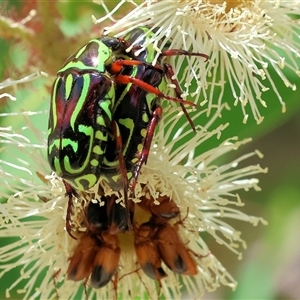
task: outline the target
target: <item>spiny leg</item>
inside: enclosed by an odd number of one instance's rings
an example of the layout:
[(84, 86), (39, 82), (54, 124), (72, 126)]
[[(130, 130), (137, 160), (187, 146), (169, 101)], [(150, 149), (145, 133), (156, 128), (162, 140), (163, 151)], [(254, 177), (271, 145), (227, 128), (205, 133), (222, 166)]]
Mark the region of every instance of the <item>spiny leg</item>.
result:
[(197, 56), (205, 58), (205, 62), (208, 61), (209, 57), (207, 54), (196, 52), (191, 52), (186, 50), (180, 49), (170, 49), (161, 52), (160, 56), (178, 56), (182, 55), (187, 56)]
[(145, 138), (141, 156), (134, 172), (134, 176), (131, 188), (132, 192), (134, 190), (136, 185), (139, 174), (144, 163), (145, 163), (146, 165), (149, 154), (150, 149), (154, 134), (156, 126), (157, 126), (162, 115), (162, 107), (159, 106), (154, 110), (152, 118), (149, 124), (147, 129), (147, 133)]
[[(170, 49), (164, 51), (159, 55), (162, 56), (178, 56), (182, 55), (187, 56), (197, 56), (205, 58), (205, 63), (209, 58), (209, 56), (203, 53), (190, 52), (190, 51), (179, 49)], [(174, 72), (172, 66), (166, 63), (167, 64), (164, 64), (167, 69), (167, 75), (168, 77), (175, 86), (175, 92), (177, 97), (181, 99), (181, 89), (179, 84), (177, 80), (172, 78), (174, 76)], [(184, 107), (182, 103), (180, 103), (180, 105), (192, 128), (194, 132), (196, 132), (194, 124), (187, 112), (185, 107)]]
[[(166, 74), (170, 80), (173, 85), (175, 85), (175, 92), (177, 97), (180, 98), (181, 98), (181, 94), (182, 92), (179, 83), (176, 79), (173, 79), (174, 74), (175, 76), (172, 66), (169, 64), (165, 63), (164, 65), (166, 68)], [(196, 132), (196, 131), (194, 123), (190, 117), (185, 107), (181, 102), (180, 104), (181, 108), (183, 112), (191, 126), (194, 132), (195, 134)]]
[(65, 195), (69, 197), (68, 204), (67, 212), (66, 217), (66, 230), (71, 237), (76, 240), (77, 239), (72, 233), (72, 229), (70, 224), (71, 222), (71, 218), (73, 203), (73, 196), (79, 197), (78, 196), (74, 188), (68, 183), (64, 180), (63, 181), (66, 191)]
[(118, 152), (119, 165), (121, 176), (122, 182), (123, 180), (124, 194), (124, 201), (126, 210), (126, 214), (127, 224), (130, 231), (132, 231), (132, 226), (130, 216), (130, 207), (128, 197), (129, 182), (128, 181), (126, 164), (124, 159), (123, 152), (123, 144), (121, 134), (118, 125), (114, 120), (112, 123), (112, 128), (116, 144), (117, 154)]
[(54, 274), (52, 277), (53, 282), (54, 286), (55, 292), (57, 299), (60, 299), (57, 288), (57, 284), (56, 279), (57, 279), (59, 274), (61, 271), (61, 269), (58, 269)]

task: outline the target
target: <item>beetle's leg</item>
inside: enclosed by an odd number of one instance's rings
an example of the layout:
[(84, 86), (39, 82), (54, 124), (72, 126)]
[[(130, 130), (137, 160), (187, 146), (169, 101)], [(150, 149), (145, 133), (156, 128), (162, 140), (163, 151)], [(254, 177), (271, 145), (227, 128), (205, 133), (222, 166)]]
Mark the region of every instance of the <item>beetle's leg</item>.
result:
[(114, 290), (115, 298), (113, 299), (118, 299), (118, 272), (116, 272), (113, 279), (111, 280)]
[[(122, 37), (117, 38), (122, 45), (122, 50), (123, 48), (126, 52), (131, 53), (134, 51), (136, 51), (142, 48), (142, 46), (140, 45), (135, 45), (131, 46), (133, 45), (127, 41)], [(126, 49), (130, 48), (132, 49), (128, 51), (126, 51)]]
[(131, 211), (128, 198), (128, 194), (129, 184), (127, 174), (127, 170), (123, 154), (123, 147), (122, 138), (118, 125), (114, 120), (112, 123), (112, 128), (116, 144), (116, 148), (118, 155), (120, 172), (121, 174), (121, 178), (123, 182), (124, 192), (124, 200), (126, 211), (126, 217), (129, 230), (132, 231), (132, 227), (130, 215), (130, 211)]
[(191, 52), (186, 50), (180, 49), (170, 49), (161, 52), (160, 56), (178, 56), (182, 55), (187, 56), (197, 56), (205, 58), (205, 62), (208, 61), (209, 57), (207, 54), (195, 52)]
[(120, 73), (123, 69), (124, 67), (128, 66), (132, 66), (145, 65), (155, 69), (160, 70), (163, 72), (163, 67), (159, 65), (155, 65), (154, 67), (151, 63), (143, 62), (145, 61), (133, 60), (124, 60), (118, 59), (120, 60), (116, 60), (110, 67), (109, 70), (111, 74), (116, 74)]
[[(143, 284), (146, 291), (147, 295), (151, 295), (151, 294), (146, 285), (142, 279), (142, 278), (139, 272), (140, 272), (141, 268), (142, 267), (140, 267), (136, 269), (127, 273), (122, 275), (119, 279), (119, 281), (120, 281), (127, 276), (132, 274), (135, 273), (136, 273), (139, 278), (139, 281)], [(128, 289), (128, 294), (130, 299), (132, 299), (131, 291), (129, 290)], [(158, 296), (157, 299), (159, 298)]]
[(85, 295), (85, 299), (88, 300), (88, 293), (87, 288), (89, 277), (89, 275), (85, 280), (83, 284)]
[(159, 106), (153, 111), (153, 115), (147, 129), (147, 133), (145, 138), (143, 147), (139, 161), (136, 168), (135, 168), (133, 180), (131, 187), (132, 192), (135, 188), (137, 181), (142, 165), (147, 163), (147, 161), (150, 149), (154, 134), (156, 126), (157, 126), (160, 119), (161, 119), (162, 113), (162, 108), (163, 107)]
[[(171, 83), (175, 85), (175, 89), (176, 97), (181, 98), (181, 94), (182, 92), (179, 83), (176, 79), (173, 79), (174, 74), (175, 76), (172, 66), (169, 64), (165, 63), (164, 65), (166, 69), (166, 74), (171, 82)], [(180, 103), (181, 108), (183, 112), (191, 126), (194, 132), (196, 133), (196, 131), (194, 123), (190, 117), (186, 109), (182, 103)]]
[(189, 101), (184, 100), (181, 98), (171, 97), (163, 93), (158, 89), (147, 83), (141, 80), (131, 76), (125, 75), (117, 75), (115, 78), (117, 84), (127, 84), (131, 83), (146, 91), (147, 92), (152, 93), (160, 97), (168, 100), (185, 104), (196, 107), (198, 106), (194, 103)]
[(59, 294), (57, 288), (57, 284), (56, 280), (58, 276), (61, 271), (61, 268), (57, 270), (52, 277), (53, 282), (56, 295), (57, 299), (60, 299)]
[[(182, 55), (189, 56), (197, 56), (204, 57), (205, 59), (205, 63), (209, 58), (209, 56), (205, 54), (201, 53), (190, 52), (186, 50), (178, 49), (170, 49), (168, 50), (162, 51), (161, 56), (178, 56)], [(170, 80), (175, 86), (175, 92), (177, 97), (181, 99), (181, 89), (179, 84), (177, 80), (171, 78), (175, 75), (174, 74), (173, 70), (170, 64), (164, 64), (167, 70), (167, 75)], [(181, 107), (191, 126), (194, 132), (196, 132), (194, 124), (187, 112), (185, 107), (184, 107), (182, 103), (181, 102)]]
[(72, 235), (72, 230), (70, 222), (71, 224), (71, 218), (73, 203), (73, 196), (77, 196), (77, 194), (73, 187), (68, 183), (64, 180), (63, 181), (66, 191), (65, 195), (69, 197), (68, 204), (67, 212), (66, 217), (66, 230), (70, 236), (74, 239), (78, 239)]

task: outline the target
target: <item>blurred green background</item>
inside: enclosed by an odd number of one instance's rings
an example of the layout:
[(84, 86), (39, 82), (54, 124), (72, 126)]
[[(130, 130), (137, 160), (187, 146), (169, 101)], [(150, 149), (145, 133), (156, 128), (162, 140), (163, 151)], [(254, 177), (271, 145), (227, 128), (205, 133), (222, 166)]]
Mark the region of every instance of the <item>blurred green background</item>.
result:
[[(242, 234), (248, 245), (243, 254), (243, 260), (239, 261), (236, 256), (224, 247), (217, 244), (212, 240), (208, 240), (212, 253), (216, 255), (238, 282), (238, 286), (235, 292), (226, 287), (205, 295), (205, 299), (300, 299), (300, 241), (298, 232), (300, 227), (300, 109), (299, 92), (286, 88), (278, 76), (271, 70), (275, 84), (286, 102), (287, 112), (282, 115), (280, 104), (271, 90), (263, 94), (269, 108), (261, 108), (261, 112), (265, 119), (259, 126), (250, 116), (246, 125), (242, 123), (242, 114), (239, 107), (234, 107), (223, 115), (219, 123), (231, 122), (221, 139), (237, 135), (240, 139), (251, 136), (254, 140), (231, 155), (228, 159), (259, 149), (265, 157), (260, 160), (256, 157), (245, 162), (245, 164), (258, 164), (269, 169), (268, 175), (259, 174), (261, 192), (241, 192), (241, 197), (246, 205), (242, 208), (245, 213), (264, 217), (270, 225), (257, 227), (241, 222), (231, 222)], [(101, 18), (105, 13), (102, 7), (90, 1), (23, 1), (0, 1), (0, 13), (4, 18), (0, 18), (0, 82), (8, 78), (18, 79), (38, 70), (46, 71), (50, 77), (39, 79), (28, 84), (20, 84), (17, 90), (7, 89), (3, 92), (9, 92), (17, 98), (18, 102), (14, 102), (0, 97), (0, 111), (11, 111), (48, 109), (50, 90), (55, 74), (68, 55), (85, 43), (89, 38), (101, 35), (102, 27), (91, 22), (91, 14)], [(5, 289), (19, 273), (15, 272), (0, 278), (0, 299), (5, 299)], [(11, 24), (23, 20), (33, 9), (37, 12), (36, 16), (22, 27), (12, 28)], [(299, 78), (290, 71), (287, 75), (291, 82), (299, 85)], [(120, 17), (134, 6), (127, 4), (119, 11)], [(112, 8), (120, 1), (107, 1), (107, 7)], [(228, 103), (232, 97), (229, 90), (224, 96)], [(44, 132), (47, 128), (47, 123), (45, 122), (40, 126)], [(211, 140), (211, 146), (219, 144), (218, 140)], [(4, 117), (0, 121), (0, 126), (6, 125)], [(11, 299), (17, 298), (15, 293)], [(4, 242), (0, 240), (0, 246)]]

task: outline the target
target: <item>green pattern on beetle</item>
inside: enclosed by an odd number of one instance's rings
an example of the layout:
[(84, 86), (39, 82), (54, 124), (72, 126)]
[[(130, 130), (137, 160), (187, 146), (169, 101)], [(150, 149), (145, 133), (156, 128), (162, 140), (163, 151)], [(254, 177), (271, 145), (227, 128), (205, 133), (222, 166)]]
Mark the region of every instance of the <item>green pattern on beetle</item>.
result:
[(112, 110), (115, 103), (115, 83), (107, 69), (117, 57), (126, 58), (124, 46), (117, 38), (104, 37), (91, 40), (68, 59), (65, 64), (58, 72), (57, 77), (53, 85), (49, 118), (48, 143), (48, 159), (52, 170), (78, 190), (87, 190), (96, 184), (100, 176), (102, 160), (106, 150), (108, 135), (111, 134)]

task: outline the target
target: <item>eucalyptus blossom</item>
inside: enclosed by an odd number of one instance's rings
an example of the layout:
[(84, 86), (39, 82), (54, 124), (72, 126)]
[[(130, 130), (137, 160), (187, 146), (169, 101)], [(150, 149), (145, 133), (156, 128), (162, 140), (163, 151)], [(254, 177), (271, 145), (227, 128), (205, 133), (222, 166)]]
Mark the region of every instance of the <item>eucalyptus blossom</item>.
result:
[[(46, 157), (46, 134), (34, 121), (36, 115), (47, 121), (47, 112), (13, 112), (0, 114), (12, 126), (0, 127), (1, 158), (0, 165), (1, 190), (0, 219), (1, 226), (0, 238), (9, 237), (15, 238), (11, 242), (0, 246), (0, 278), (15, 267), (21, 267), (20, 273), (10, 286), (5, 286), (7, 298), (16, 287), (24, 299), (35, 298), (49, 299), (57, 296), (62, 299), (84, 298), (86, 292), (100, 299), (147, 297), (155, 300), (161, 296), (168, 298), (179, 299), (185, 287), (191, 297), (201, 297), (205, 291), (212, 291), (223, 285), (235, 288), (236, 282), (207, 245), (202, 236), (205, 232), (212, 236), (221, 247), (226, 247), (241, 257), (242, 250), (246, 245), (239, 230), (226, 223), (231, 219), (249, 222), (255, 225), (264, 221), (258, 217), (247, 215), (239, 210), (243, 204), (237, 191), (251, 189), (260, 190), (255, 175), (267, 171), (258, 165), (240, 166), (241, 162), (253, 156), (262, 157), (258, 151), (251, 152), (226, 163), (218, 164), (219, 159), (230, 152), (234, 151), (250, 140), (239, 141), (236, 137), (222, 141), (217, 146), (204, 151), (200, 151), (209, 139), (220, 138), (228, 124), (214, 127), (214, 119), (220, 115), (219, 109), (208, 123), (202, 126), (196, 126), (196, 135), (185, 118), (182, 126), (178, 129), (176, 124), (185, 117), (172, 106), (164, 110), (164, 116), (155, 135), (147, 164), (143, 166), (135, 191), (134, 196), (130, 196), (130, 201), (139, 202), (145, 186), (155, 202), (160, 195), (167, 196), (177, 204), (181, 213), (179, 231), (180, 239), (185, 243), (197, 265), (197, 274), (193, 276), (184, 276), (176, 275), (163, 264), (167, 277), (161, 280), (161, 289), (157, 286), (156, 282), (145, 275), (138, 265), (133, 243), (132, 232), (121, 234), (120, 241), (121, 255), (117, 270), (118, 284), (111, 282), (101, 289), (91, 289), (88, 283), (67, 280), (68, 263), (79, 241), (71, 238), (66, 230), (66, 216), (68, 208), (68, 199), (62, 179), (51, 172)], [(100, 181), (95, 188), (82, 194), (79, 198), (74, 197), (73, 206), (73, 225), (76, 232), (84, 233), (86, 229), (80, 221), (86, 206), (92, 197), (96, 198), (100, 185), (107, 195), (116, 193)], [(207, 112), (202, 110), (192, 116), (193, 121)], [(23, 119), (23, 125), (12, 121), (17, 117)]]
[[(216, 105), (220, 106), (224, 101), (224, 92), (227, 87), (231, 90), (233, 102), (226, 96), (226, 101), (240, 106), (245, 123), (251, 113), (258, 124), (264, 119), (260, 111), (269, 104), (264, 100), (264, 93), (269, 90), (273, 90), (282, 107), (282, 112), (286, 110), (283, 91), (278, 89), (274, 81), (278, 75), (286, 86), (296, 91), (296, 83), (289, 80), (286, 74), (293, 73), (299, 76), (299, 54), (300, 44), (299, 33), (300, 1), (262, 0), (237, 0), (233, 1), (213, 0), (176, 0), (160, 1), (146, 0), (142, 2), (122, 0), (110, 13), (104, 1), (99, 1), (107, 12), (107, 16), (97, 19), (93, 16), (95, 23), (101, 23), (104, 19), (111, 18), (113, 24), (105, 29), (105, 34), (122, 36), (136, 26), (148, 26), (152, 32), (155, 27), (157, 33), (146, 39), (144, 47), (152, 42), (157, 48), (157, 59), (161, 50), (168, 43), (168, 48), (177, 48), (207, 54), (210, 58), (207, 63), (194, 57), (172, 59), (176, 75), (181, 74), (178, 78), (183, 89), (183, 97), (191, 95), (199, 105), (207, 105), (209, 111)], [(132, 10), (125, 16), (118, 20), (113, 17), (129, 1), (132, 5)], [(185, 69), (183, 71), (183, 62), (187, 60)]]

